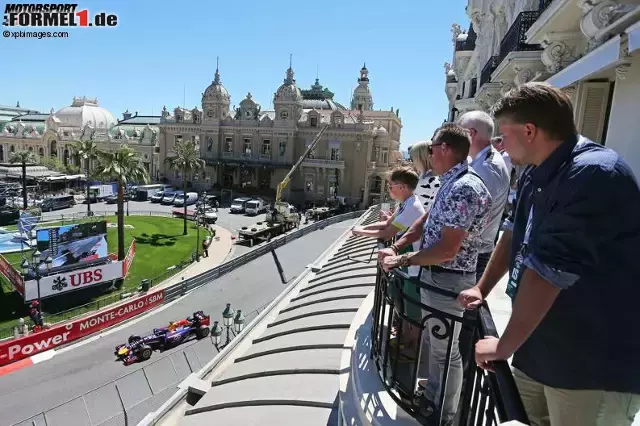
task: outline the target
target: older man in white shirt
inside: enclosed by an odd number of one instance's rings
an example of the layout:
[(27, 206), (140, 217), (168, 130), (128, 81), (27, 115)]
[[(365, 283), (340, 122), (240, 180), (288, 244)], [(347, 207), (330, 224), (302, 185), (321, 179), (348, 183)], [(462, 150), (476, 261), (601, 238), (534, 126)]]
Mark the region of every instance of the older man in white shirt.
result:
[(492, 202), (488, 222), (482, 236), (482, 245), (479, 252), (476, 270), (476, 279), (479, 280), (483, 273), (494, 249), (496, 236), (499, 231), (505, 207), (509, 196), (510, 182), (510, 173), (502, 156), (491, 143), (494, 131), (494, 122), (491, 116), (482, 111), (473, 111), (463, 114), (458, 120), (458, 124), (469, 131), (471, 138), (471, 144), (468, 161), (472, 169), (481, 177), (491, 196)]

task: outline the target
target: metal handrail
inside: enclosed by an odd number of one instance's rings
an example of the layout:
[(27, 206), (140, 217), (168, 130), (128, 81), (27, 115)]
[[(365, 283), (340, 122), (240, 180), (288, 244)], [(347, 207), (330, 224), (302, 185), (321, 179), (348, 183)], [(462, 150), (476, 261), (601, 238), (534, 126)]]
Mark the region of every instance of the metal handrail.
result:
[[(395, 402), (423, 425), (439, 424), (442, 417), (442, 410), (452, 351), (454, 331), (458, 326), (464, 331), (460, 333), (460, 352), (462, 357), (463, 379), (457, 416), (459, 426), (473, 423), (482, 424), (492, 424), (514, 420), (527, 423), (528, 419), (507, 361), (492, 362), (495, 372), (488, 372), (476, 366), (473, 357), (473, 348), (478, 340), (488, 336), (499, 337), (488, 306), (484, 304), (476, 311), (468, 311), (461, 317), (427, 305), (404, 292), (403, 284), (409, 282), (418, 287), (422, 292), (433, 293), (455, 300), (457, 293), (432, 286), (397, 270), (387, 273), (379, 266), (376, 282), (374, 305), (372, 312), (373, 320), (371, 354), (384, 387)], [(447, 348), (441, 383), (439, 401), (426, 401), (417, 389), (418, 373), (423, 355), (422, 344), (425, 333), (432, 341), (445, 339)], [(420, 330), (419, 336), (413, 336), (417, 350), (412, 353), (402, 353), (400, 344), (392, 345), (392, 330), (396, 322), (396, 343), (403, 341), (404, 324), (408, 323)], [(409, 317), (405, 308), (410, 305), (421, 310), (421, 320)]]

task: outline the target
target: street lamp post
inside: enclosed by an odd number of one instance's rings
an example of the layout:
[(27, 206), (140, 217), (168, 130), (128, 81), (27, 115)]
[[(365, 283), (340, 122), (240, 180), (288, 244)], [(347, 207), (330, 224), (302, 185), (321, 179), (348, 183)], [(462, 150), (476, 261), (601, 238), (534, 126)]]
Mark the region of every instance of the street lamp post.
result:
[(226, 347), (231, 342), (232, 338), (231, 336), (235, 337), (242, 332), (245, 326), (245, 317), (240, 309), (236, 312), (232, 309), (230, 304), (227, 302), (226, 307), (222, 313), (223, 321), (222, 320), (223, 326), (220, 325), (219, 321), (214, 321), (210, 334), (212, 342), (218, 351), (220, 351), (223, 331), (223, 327), (226, 328), (226, 343), (221, 347)]
[(233, 321), (235, 313), (230, 304), (228, 302), (226, 306), (226, 307), (222, 314), (223, 318), (223, 323), (226, 329), (226, 340), (225, 347), (230, 341), (230, 331), (233, 324)]
[[(196, 204), (196, 209), (194, 213), (194, 220), (196, 227), (197, 232), (196, 249), (196, 261), (200, 261), (199, 249), (200, 247), (200, 237), (199, 233), (200, 227), (201, 214), (203, 214), (204, 200), (207, 193), (203, 191), (201, 195)], [(186, 198), (185, 201), (186, 203)]]
[(31, 264), (25, 257), (20, 265), (26, 282), (31, 272), (33, 272), (35, 276), (37, 288), (37, 295), (39, 319), (43, 318), (42, 317), (41, 295), (40, 290), (40, 281), (43, 276), (41, 272), (40, 266), (45, 265), (47, 272), (50, 270), (53, 260), (51, 256), (47, 256), (43, 261), (41, 258), (41, 252), (36, 249), (36, 251), (32, 253), (32, 260)]

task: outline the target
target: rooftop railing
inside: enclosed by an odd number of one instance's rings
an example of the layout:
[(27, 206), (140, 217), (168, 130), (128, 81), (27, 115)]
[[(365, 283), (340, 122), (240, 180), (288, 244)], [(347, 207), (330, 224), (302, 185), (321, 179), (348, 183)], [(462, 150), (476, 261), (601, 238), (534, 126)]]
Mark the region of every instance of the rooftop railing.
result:
[(479, 88), (486, 83), (491, 81), (491, 75), (495, 70), (499, 64), (499, 56), (491, 56), (481, 71), (480, 81)]
[[(396, 403), (423, 425), (462, 425), (477, 424), (496, 425), (503, 422), (515, 420), (528, 424), (528, 420), (511, 371), (506, 361), (492, 362), (495, 372), (488, 372), (476, 366), (474, 358), (474, 346), (477, 341), (488, 336), (498, 337), (488, 306), (484, 304), (478, 310), (462, 312), (454, 309), (456, 293), (428, 285), (397, 270), (387, 273), (378, 268), (373, 312), (372, 343), (372, 356), (383, 385)], [(429, 374), (429, 369), (435, 369), (440, 374)], [(425, 381), (430, 375), (431, 382)]]
[(540, 14), (554, 1), (552, 0), (539, 0), (539, 4), (538, 11)]
[(519, 51), (533, 51), (542, 50), (541, 46), (537, 44), (526, 44), (526, 33), (540, 15), (541, 11), (524, 11), (519, 13), (519, 14), (503, 38), (500, 45), (500, 51), (498, 59), (498, 65), (502, 62), (510, 52)]

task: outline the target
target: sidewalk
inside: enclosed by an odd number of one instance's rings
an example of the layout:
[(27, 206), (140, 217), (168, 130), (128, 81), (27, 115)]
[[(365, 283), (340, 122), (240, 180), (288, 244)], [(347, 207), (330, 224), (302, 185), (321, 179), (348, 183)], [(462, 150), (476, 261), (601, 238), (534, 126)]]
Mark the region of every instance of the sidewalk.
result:
[(200, 256), (200, 261), (191, 264), (170, 278), (151, 288), (154, 290), (164, 288), (198, 275), (214, 268), (223, 263), (230, 258), (235, 247), (232, 238), (232, 233), (228, 230), (217, 225), (213, 225), (209, 228), (215, 230), (216, 236), (213, 240), (209, 249), (209, 257), (204, 257)]

